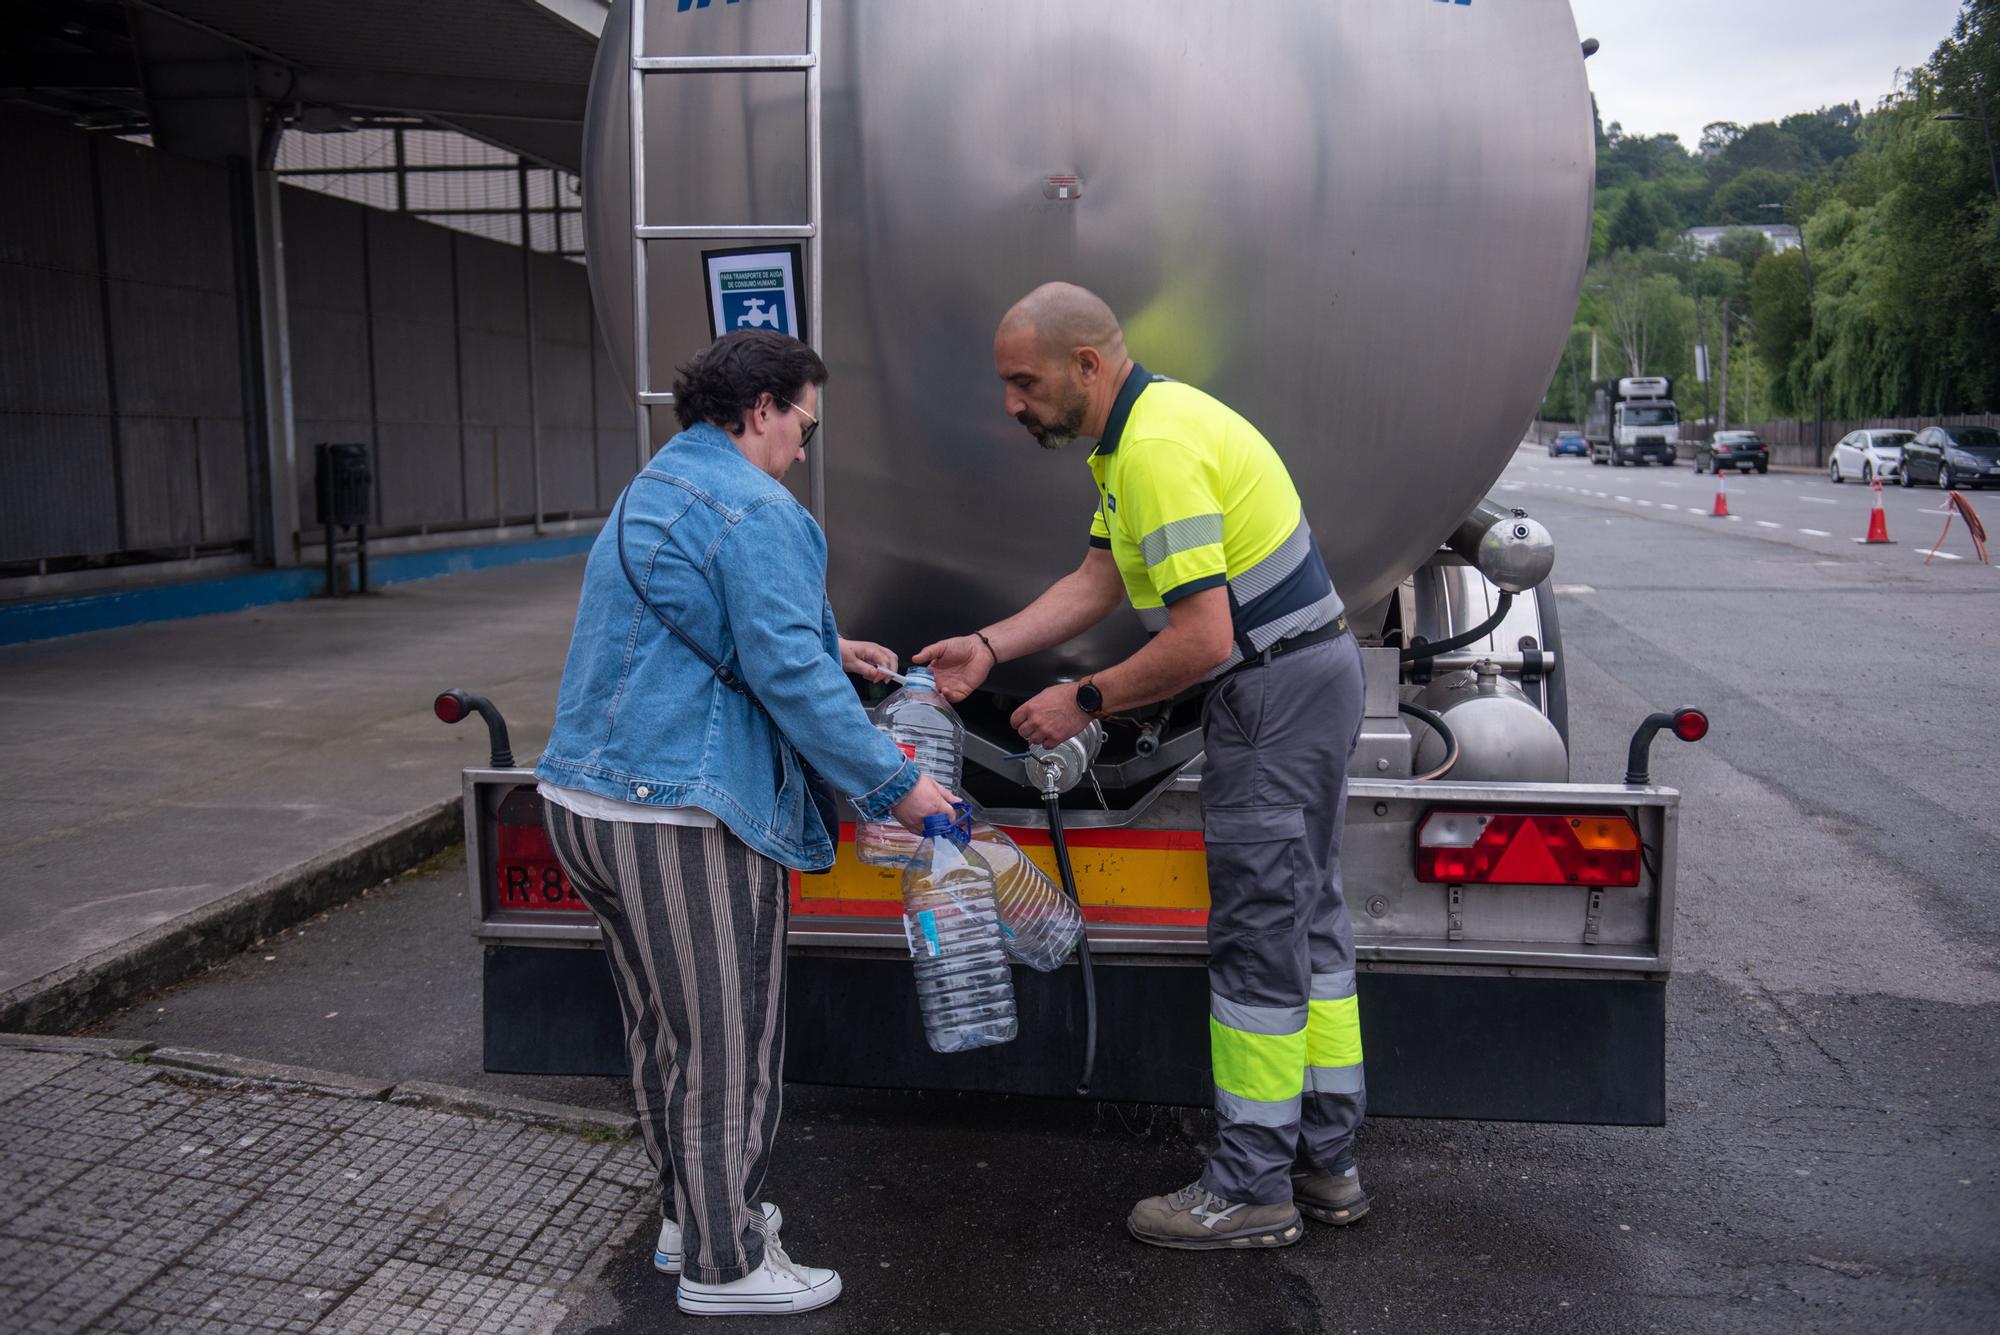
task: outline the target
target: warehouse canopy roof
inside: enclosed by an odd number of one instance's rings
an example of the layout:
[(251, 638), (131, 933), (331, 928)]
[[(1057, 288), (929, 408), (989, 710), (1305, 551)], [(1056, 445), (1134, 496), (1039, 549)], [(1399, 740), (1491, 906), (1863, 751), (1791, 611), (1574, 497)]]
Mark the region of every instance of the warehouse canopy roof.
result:
[[(264, 102), (300, 129), (326, 129), (405, 118), (456, 128), (551, 166), (578, 169), (585, 101), (597, 39), (609, 8), (604, 0), (92, 0), (0, 0), (0, 97), (64, 115), (81, 124), (171, 138), (192, 106), (249, 98)], [(199, 133), (186, 129), (184, 151), (202, 152)]]

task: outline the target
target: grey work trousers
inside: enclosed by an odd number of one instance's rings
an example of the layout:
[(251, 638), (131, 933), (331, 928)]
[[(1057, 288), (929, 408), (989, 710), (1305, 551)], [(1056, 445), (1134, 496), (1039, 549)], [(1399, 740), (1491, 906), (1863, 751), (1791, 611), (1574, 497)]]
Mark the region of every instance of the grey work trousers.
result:
[(1290, 1172), (1299, 1163), (1333, 1171), (1346, 1168), (1365, 1107), (1352, 935), (1339, 866), (1349, 766), (1364, 715), (1362, 665), (1355, 638), (1344, 635), (1232, 674), (1211, 689), (1203, 710), (1205, 757), (1201, 791), (1211, 907), (1208, 926), (1212, 1054), (1220, 1135), (1201, 1182), (1227, 1201), (1269, 1204), (1291, 1200)]
[(659, 1179), (663, 1213), (679, 1221), (683, 1236), (683, 1273), (703, 1283), (741, 1279), (764, 1261), (763, 1217), (757, 1206), (780, 1116), (784, 1043), (784, 972), (789, 880), (785, 867), (751, 849), (726, 828), (595, 820), (545, 802), (544, 821), (560, 863), (599, 921), (625, 1022), (638, 1124)]

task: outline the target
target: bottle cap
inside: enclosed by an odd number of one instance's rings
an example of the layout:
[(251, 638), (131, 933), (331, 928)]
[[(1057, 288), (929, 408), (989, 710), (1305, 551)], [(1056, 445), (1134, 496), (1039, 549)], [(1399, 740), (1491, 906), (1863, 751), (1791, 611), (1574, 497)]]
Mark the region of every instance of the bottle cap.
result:
[(930, 668), (922, 666), (912, 666), (904, 677), (907, 686), (915, 689), (934, 690), (936, 686), (934, 674)]
[(942, 837), (950, 835), (953, 825), (953, 816), (946, 814), (934, 814), (924, 817), (923, 830), (924, 837)]

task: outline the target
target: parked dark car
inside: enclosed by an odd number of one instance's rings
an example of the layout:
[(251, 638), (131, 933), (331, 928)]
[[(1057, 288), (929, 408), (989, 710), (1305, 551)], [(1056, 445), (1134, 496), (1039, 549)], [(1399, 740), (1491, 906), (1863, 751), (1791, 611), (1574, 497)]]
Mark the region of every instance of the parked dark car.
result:
[(1925, 481), (1947, 490), (2000, 485), (2000, 430), (1984, 426), (1937, 426), (1924, 429), (1905, 445), (1901, 482), (1906, 488)]
[(1760, 474), (1769, 472), (1769, 457), (1766, 445), (1756, 433), (1747, 431), (1717, 431), (1710, 441), (1698, 441), (1695, 448), (1694, 466), (1696, 471), (1718, 473), (1728, 467), (1747, 473), (1753, 469)]
[(1548, 442), (1547, 451), (1550, 458), (1565, 455), (1587, 456), (1589, 451), (1585, 438), (1580, 430), (1561, 430)]

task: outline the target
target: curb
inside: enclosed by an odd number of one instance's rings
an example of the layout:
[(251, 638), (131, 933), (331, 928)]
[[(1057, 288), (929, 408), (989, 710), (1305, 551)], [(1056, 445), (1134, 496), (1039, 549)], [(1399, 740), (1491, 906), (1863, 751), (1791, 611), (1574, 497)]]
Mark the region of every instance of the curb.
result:
[(580, 1106), (461, 1088), (424, 1081), (386, 1082), (352, 1075), (191, 1049), (163, 1047), (142, 1041), (0, 1032), (0, 1049), (117, 1060), (136, 1060), (168, 1070), (236, 1085), (257, 1085), (535, 1125), (539, 1127), (621, 1140), (635, 1139), (638, 1131), (636, 1116)]
[(163, 1047), (144, 1055), (146, 1064), (237, 1080), (278, 1085), (374, 1101), (384, 1100), (394, 1086), (391, 1082), (373, 1081), (342, 1074), (197, 1050)]
[(242, 950), (256, 939), (303, 920), (451, 846), (463, 837), (462, 799), (456, 795), (295, 866), (235, 890), (195, 910), (0, 995), (0, 1030), (47, 1034), (76, 1029)]
[(539, 1126), (587, 1134), (604, 1134), (620, 1139), (632, 1139), (638, 1132), (636, 1116), (503, 1094), (486, 1093), (421, 1081), (399, 1083), (387, 1096), (389, 1103), (524, 1122)]
[(73, 1037), (7, 1032), (0, 1034), (0, 1049), (68, 1055), (88, 1055), (127, 1060), (143, 1056), (158, 1046), (150, 1041), (113, 1039), (90, 1037)]

